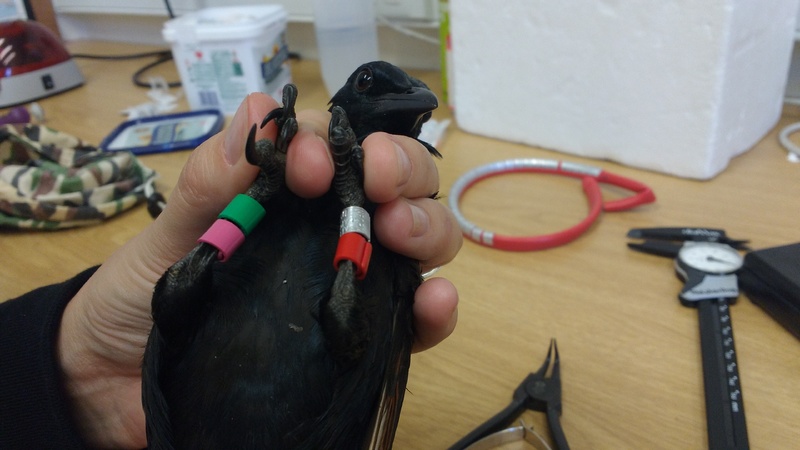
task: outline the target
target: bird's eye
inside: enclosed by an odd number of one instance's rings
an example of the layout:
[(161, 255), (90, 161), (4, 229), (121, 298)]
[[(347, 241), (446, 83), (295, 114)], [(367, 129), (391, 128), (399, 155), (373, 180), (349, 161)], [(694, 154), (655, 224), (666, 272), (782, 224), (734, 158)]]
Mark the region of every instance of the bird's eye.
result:
[(372, 86), (373, 80), (373, 76), (372, 71), (368, 68), (364, 68), (356, 77), (354, 85), (357, 91), (362, 92), (366, 90)]

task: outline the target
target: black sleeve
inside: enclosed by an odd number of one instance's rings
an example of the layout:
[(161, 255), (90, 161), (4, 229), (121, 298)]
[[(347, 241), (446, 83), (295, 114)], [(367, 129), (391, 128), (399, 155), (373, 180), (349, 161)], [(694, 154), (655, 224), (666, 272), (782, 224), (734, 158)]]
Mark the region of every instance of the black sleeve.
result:
[(16, 299), (0, 303), (0, 449), (87, 449), (70, 415), (69, 404), (62, 380), (62, 375), (56, 360), (55, 346), (61, 319), (64, 309), (69, 301), (97, 268), (92, 268), (63, 283), (37, 289)]

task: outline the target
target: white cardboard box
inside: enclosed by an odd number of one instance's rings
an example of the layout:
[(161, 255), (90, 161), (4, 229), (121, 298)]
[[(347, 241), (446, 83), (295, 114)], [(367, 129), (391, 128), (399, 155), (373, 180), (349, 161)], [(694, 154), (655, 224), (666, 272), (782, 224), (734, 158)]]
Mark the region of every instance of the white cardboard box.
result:
[(731, 158), (751, 148), (773, 127), (780, 116), (794, 36), (799, 0), (646, 0), (631, 2), (612, 0), (574, 0), (567, 2), (539, 0), (514, 0), (492, 1), (450, 0), (453, 78), (450, 83), (457, 124), (467, 131), (583, 156), (608, 159), (633, 166), (684, 177), (708, 179), (723, 171)]

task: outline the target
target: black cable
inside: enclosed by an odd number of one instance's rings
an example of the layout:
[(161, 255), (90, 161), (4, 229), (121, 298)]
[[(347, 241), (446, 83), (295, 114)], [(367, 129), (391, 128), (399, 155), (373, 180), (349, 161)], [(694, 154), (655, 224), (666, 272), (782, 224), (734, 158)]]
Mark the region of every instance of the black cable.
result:
[[(78, 53), (70, 55), (75, 58), (102, 60), (121, 60), (136, 59), (150, 57), (157, 57), (155, 61), (144, 66), (139, 69), (133, 74), (132, 79), (133, 84), (139, 87), (149, 88), (151, 85), (141, 80), (141, 76), (149, 70), (165, 62), (172, 60), (173, 56), (171, 50), (160, 50), (130, 54), (120, 55), (103, 55)], [(169, 0), (164, 0), (164, 4), (168, 14), (171, 19), (176, 17), (174, 13)], [(290, 52), (287, 58), (292, 59), (301, 60), (300, 54), (295, 52)], [(167, 82), (168, 87), (172, 88), (181, 87), (181, 81)]]
[[(75, 58), (102, 60), (121, 60), (136, 59), (150, 57), (156, 57), (156, 60), (147, 64), (136, 71), (131, 78), (134, 85), (147, 88), (151, 87), (150, 83), (147, 83), (141, 80), (141, 76), (150, 69), (173, 59), (172, 54), (170, 50), (153, 51), (120, 55), (109, 55), (87, 54), (78, 53), (70, 55)], [(168, 87), (172, 88), (181, 87), (181, 81), (167, 82)]]
[[(131, 78), (134, 85), (147, 88), (152, 86), (148, 83), (143, 82), (140, 78), (143, 74), (154, 67), (173, 59), (172, 54), (170, 50), (159, 50), (121, 55), (104, 55), (80, 53), (70, 54), (74, 58), (90, 59), (99, 60), (121, 60), (136, 59), (150, 57), (154, 57), (158, 58), (154, 62), (147, 64), (136, 71)], [(175, 16), (169, 0), (164, 0), (164, 4), (168, 15), (172, 20)], [(170, 82), (166, 84), (171, 88), (181, 87), (181, 82)]]
[(70, 54), (74, 58), (92, 59), (101, 60), (119, 60), (136, 59), (148, 57), (161, 57), (172, 52), (169, 50), (158, 50), (156, 51), (152, 51), (137, 53), (118, 55), (110, 55), (88, 54), (80, 53)]
[(175, 16), (173, 11), (169, 0), (164, 0), (164, 3), (167, 10), (168, 15), (171, 19), (174, 18), (175, 18)]
[[(137, 86), (141, 87), (150, 88), (152, 84), (141, 81), (140, 77), (144, 73), (149, 70), (165, 62), (173, 60), (172, 52), (167, 52), (167, 53), (157, 59), (157, 60), (142, 67), (135, 72), (132, 77), (132, 82)], [(181, 86), (181, 81), (174, 81), (166, 83), (169, 88), (176, 88)]]

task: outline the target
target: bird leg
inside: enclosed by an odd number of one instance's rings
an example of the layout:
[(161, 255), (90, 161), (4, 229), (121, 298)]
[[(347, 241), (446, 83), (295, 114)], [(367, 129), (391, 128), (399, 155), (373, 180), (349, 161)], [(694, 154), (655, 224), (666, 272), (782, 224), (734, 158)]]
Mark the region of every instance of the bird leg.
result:
[[(156, 285), (152, 304), (153, 318), (163, 337), (169, 341), (171, 334), (178, 334), (180, 330), (188, 331), (194, 329), (201, 317), (198, 306), (206, 299), (211, 299), (212, 269), (213, 263), (218, 260), (218, 248), (206, 242), (200, 242), (192, 251), (168, 269)], [(260, 171), (253, 183), (245, 194), (262, 204), (284, 187), (286, 158), (288, 147), (298, 128), (295, 112), (295, 104), (297, 96), (297, 88), (290, 84), (285, 87), (283, 93), (284, 106), (271, 111), (262, 122), (262, 127), (274, 119), (278, 128), (278, 133), (275, 143), (267, 139), (255, 140), (256, 124), (251, 127), (245, 147), (245, 155), (249, 163), (259, 167)]]
[(212, 263), (217, 260), (218, 250), (207, 243), (200, 243), (192, 250), (168, 269), (156, 284), (152, 301), (152, 316), (158, 332), (166, 342), (175, 343), (180, 337), (185, 344), (188, 334), (183, 334), (190, 330), (202, 320), (201, 308), (196, 307), (198, 301), (207, 298), (211, 299), (212, 277)]
[[(353, 261), (345, 259), (338, 264), (338, 272), (331, 291), (331, 298), (322, 306), (321, 323), (331, 351), (341, 363), (348, 365), (361, 357), (367, 345), (369, 324), (361, 301), (360, 285), (357, 281), (357, 268)], [(329, 128), (329, 137), (335, 170), (333, 181), (333, 187), (344, 207), (362, 207), (366, 201), (363, 186), (363, 150), (359, 144), (343, 109), (337, 106), (332, 109), (332, 117)]]
[(329, 136), (335, 168), (333, 186), (344, 207), (353, 206), (363, 206), (365, 199), (363, 188), (363, 160), (364, 156), (362, 147), (358, 144), (356, 136), (350, 125), (345, 112), (341, 107), (336, 106), (331, 110), (332, 116), (329, 128)]

